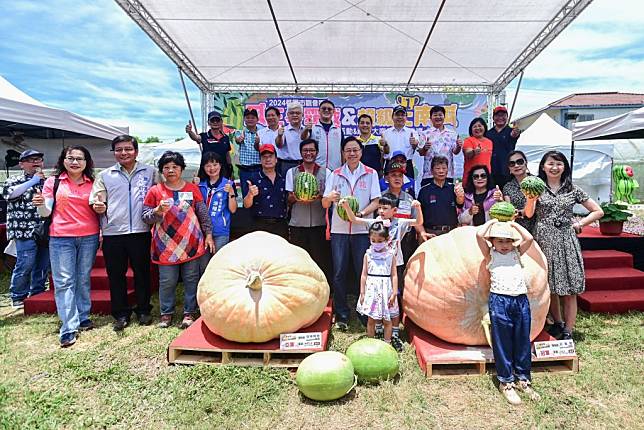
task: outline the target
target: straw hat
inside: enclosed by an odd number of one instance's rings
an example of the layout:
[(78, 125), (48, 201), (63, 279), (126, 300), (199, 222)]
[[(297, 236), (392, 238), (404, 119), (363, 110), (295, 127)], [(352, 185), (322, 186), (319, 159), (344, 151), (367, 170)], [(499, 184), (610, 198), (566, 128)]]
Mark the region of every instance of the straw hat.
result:
[(518, 231), (507, 222), (498, 222), (493, 224), (492, 224), (485, 237), (489, 242), (493, 238), (504, 238), (513, 239), (513, 246), (518, 246), (521, 240), (521, 237)]

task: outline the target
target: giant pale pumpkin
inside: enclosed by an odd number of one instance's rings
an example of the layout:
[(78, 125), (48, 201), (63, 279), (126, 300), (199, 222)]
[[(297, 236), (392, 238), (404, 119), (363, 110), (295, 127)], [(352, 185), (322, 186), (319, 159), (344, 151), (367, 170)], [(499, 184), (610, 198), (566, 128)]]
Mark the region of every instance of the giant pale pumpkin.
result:
[(305, 250), (291, 244), (279, 236), (264, 232), (252, 232), (226, 245), (212, 257), (199, 283), (197, 297), (202, 317), (206, 325), (212, 332), (229, 340), (239, 342), (264, 342), (277, 337), (282, 333), (290, 333), (312, 324), (321, 316), (328, 301), (330, 290), (324, 274)]
[[(469, 345), (482, 345), (487, 343), (483, 325), (488, 314), (489, 272), (485, 266), (483, 255), (477, 244), (476, 235), (477, 227), (466, 226), (458, 228), (445, 235), (438, 236), (427, 241), (420, 246), (410, 259), (407, 266), (403, 299), (404, 312), (416, 325), (448, 342)], [(548, 309), (550, 292), (547, 283), (547, 265), (545, 257), (535, 241), (530, 249), (521, 257), (527, 285), (532, 317), (530, 340), (535, 338), (542, 330)]]

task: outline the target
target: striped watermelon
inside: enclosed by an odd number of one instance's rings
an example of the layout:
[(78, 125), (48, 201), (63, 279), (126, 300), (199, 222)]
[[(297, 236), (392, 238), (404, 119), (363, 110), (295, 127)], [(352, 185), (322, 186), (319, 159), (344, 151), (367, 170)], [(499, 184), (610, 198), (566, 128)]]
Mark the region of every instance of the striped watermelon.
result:
[(535, 198), (540, 196), (545, 190), (546, 186), (542, 179), (537, 176), (527, 176), (521, 181), (520, 186), (521, 190), (527, 197), (531, 198)]
[(310, 173), (306, 172), (301, 172), (297, 174), (295, 179), (294, 190), (294, 194), (299, 200), (308, 201), (315, 199), (318, 195), (319, 191), (318, 184), (316, 177)]
[[(349, 206), (354, 213), (358, 212), (359, 210), (359, 203), (356, 197), (351, 195), (349, 196), (342, 197), (342, 199), (345, 199), (349, 204)], [(348, 221), (348, 217), (345, 210), (342, 206), (338, 204), (337, 207), (337, 213), (340, 218), (345, 221)]]
[(508, 202), (503, 201), (495, 203), (490, 209), (489, 214), (490, 218), (494, 218), (501, 222), (511, 221), (515, 213), (515, 208), (512, 204)]

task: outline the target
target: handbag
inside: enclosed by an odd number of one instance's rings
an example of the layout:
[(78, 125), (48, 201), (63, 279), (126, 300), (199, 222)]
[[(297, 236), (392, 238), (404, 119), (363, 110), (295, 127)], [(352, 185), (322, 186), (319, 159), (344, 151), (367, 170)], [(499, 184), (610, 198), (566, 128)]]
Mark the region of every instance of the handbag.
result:
[(51, 214), (47, 217), (33, 229), (33, 237), (36, 242), (38, 246), (44, 247), (48, 246), (49, 240), (49, 233), (50, 227), (52, 220), (53, 213), (56, 202), (56, 196), (60, 181), (59, 177), (55, 177), (54, 185), (53, 190), (53, 194), (54, 198), (52, 207)]

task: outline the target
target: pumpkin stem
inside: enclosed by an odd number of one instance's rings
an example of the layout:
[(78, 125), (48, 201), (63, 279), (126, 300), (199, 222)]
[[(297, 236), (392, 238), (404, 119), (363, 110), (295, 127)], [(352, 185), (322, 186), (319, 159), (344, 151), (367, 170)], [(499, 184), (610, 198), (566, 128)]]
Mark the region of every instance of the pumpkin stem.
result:
[(486, 339), (490, 347), (492, 347), (492, 343), (490, 329), (490, 325), (491, 323), (489, 313), (486, 313), (483, 317), (481, 321)]
[(262, 287), (263, 281), (262, 277), (260, 273), (256, 271), (252, 271), (247, 278), (247, 288), (249, 288), (255, 290), (260, 290)]

